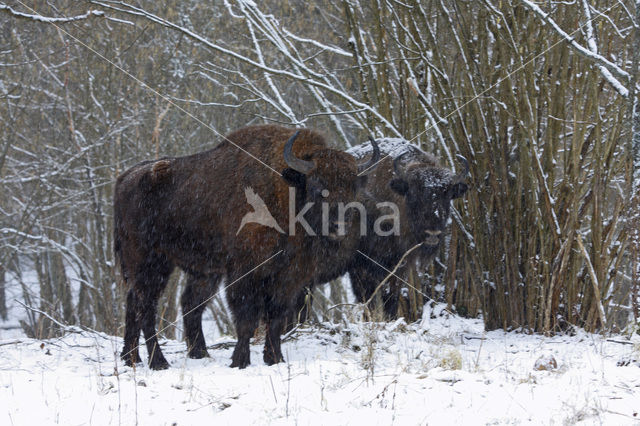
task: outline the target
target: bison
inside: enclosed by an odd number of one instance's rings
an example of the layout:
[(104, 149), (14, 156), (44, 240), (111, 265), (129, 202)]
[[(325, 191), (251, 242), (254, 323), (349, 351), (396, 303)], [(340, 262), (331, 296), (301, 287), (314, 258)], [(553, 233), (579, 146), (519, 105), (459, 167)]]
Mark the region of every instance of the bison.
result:
[[(358, 302), (363, 303), (370, 299), (381, 282), (411, 248), (421, 243), (420, 247), (410, 254), (410, 260), (419, 259), (422, 265), (427, 265), (433, 260), (443, 239), (446, 226), (450, 216), (450, 205), (452, 200), (463, 196), (468, 188), (465, 179), (469, 171), (467, 159), (457, 156), (463, 165), (463, 171), (457, 174), (439, 165), (437, 158), (402, 139), (380, 139), (379, 148), (384, 158), (369, 177), (365, 190), (360, 193), (359, 200), (363, 205), (368, 219), (366, 233), (360, 238), (357, 250), (341, 272), (334, 270), (332, 275), (316, 275), (317, 280), (309, 284), (303, 293), (299, 294), (294, 313), (288, 325), (307, 319), (311, 290), (315, 285), (324, 283), (348, 272), (351, 280), (352, 289)], [(404, 271), (400, 269), (389, 279), (382, 292), (383, 308), (386, 319), (396, 318), (402, 281), (401, 277)], [(397, 233), (391, 221), (381, 223), (378, 230), (375, 229), (375, 216), (387, 213), (382, 211), (379, 203), (390, 203), (397, 206)], [(361, 160), (373, 153), (366, 145), (359, 145), (346, 151)]]
[[(418, 258), (424, 266), (433, 260), (443, 239), (450, 216), (451, 201), (463, 196), (468, 189), (466, 178), (469, 172), (469, 164), (463, 156), (457, 156), (464, 169), (457, 174), (439, 165), (438, 159), (401, 139), (382, 139), (379, 145), (384, 158), (371, 175), (361, 197), (368, 213), (374, 211), (376, 205), (384, 201), (393, 203), (399, 207), (399, 232), (394, 235), (382, 235), (369, 226), (366, 237), (360, 239), (358, 250), (347, 268), (355, 296), (360, 303), (369, 300), (379, 284), (396, 265), (407, 251), (416, 245), (423, 244), (411, 254), (413, 259)], [(385, 317), (390, 318), (396, 317), (400, 290), (399, 277), (392, 277), (383, 295)], [(372, 153), (366, 146), (358, 146), (347, 151), (359, 159)]]
[[(344, 270), (358, 243), (354, 215), (347, 218), (346, 224), (337, 220), (337, 204), (351, 202), (366, 185), (367, 177), (363, 172), (377, 162), (380, 151), (374, 146), (372, 159), (360, 166), (350, 154), (329, 148), (324, 137), (316, 131), (305, 129), (296, 130), (276, 125), (262, 125), (243, 128), (230, 134), (214, 149), (188, 156), (141, 162), (118, 176), (114, 193), (114, 250), (127, 290), (124, 344), (121, 356), (127, 365), (139, 362), (138, 347), (139, 333), (143, 331), (152, 370), (170, 367), (158, 344), (155, 325), (158, 299), (175, 267), (180, 268), (190, 276), (181, 299), (189, 357), (197, 358), (207, 356), (200, 320), (207, 298), (215, 288), (215, 283), (223, 279), (227, 282), (227, 301), (233, 315), (238, 338), (230, 366), (244, 368), (250, 363), (249, 341), (262, 318), (267, 323), (263, 359), (269, 365), (283, 361), (280, 345), (282, 327), (305, 283), (316, 281), (317, 276), (335, 275), (334, 271)], [(250, 194), (254, 210), (262, 202), (269, 212), (269, 221), (246, 220), (245, 216), (251, 213)], [(346, 226), (346, 232), (337, 232), (339, 226)], [(283, 232), (284, 224), (289, 224), (288, 232)]]

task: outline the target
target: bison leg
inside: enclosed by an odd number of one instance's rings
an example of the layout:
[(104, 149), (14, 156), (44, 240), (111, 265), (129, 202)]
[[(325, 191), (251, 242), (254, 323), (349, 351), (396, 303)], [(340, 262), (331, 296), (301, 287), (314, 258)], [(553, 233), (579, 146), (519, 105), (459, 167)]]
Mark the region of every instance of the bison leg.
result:
[(146, 252), (139, 257), (146, 259), (141, 263), (130, 265), (128, 270), (132, 272), (126, 276), (134, 277), (132, 282), (127, 297), (125, 334), (124, 339), (124, 345), (121, 357), (129, 366), (141, 361), (138, 352), (138, 342), (141, 329), (143, 331), (149, 355), (149, 366), (153, 369), (163, 369), (168, 368), (169, 364), (161, 353), (156, 335), (155, 323), (157, 304), (158, 299), (167, 282), (170, 273), (173, 267), (164, 256), (155, 256)]
[(206, 279), (197, 279), (193, 277), (189, 277), (184, 291), (181, 297), (184, 327), (189, 358), (200, 359), (209, 356), (206, 347), (202, 326), (202, 315), (207, 303), (217, 288), (220, 278), (219, 276), (213, 276)]
[(265, 313), (267, 330), (266, 331), (265, 343), (263, 353), (263, 360), (268, 365), (272, 365), (281, 362), (285, 362), (281, 350), (281, 334), (286, 322), (287, 318), (291, 318), (290, 314), (292, 310), (284, 300), (278, 300), (277, 295), (273, 294), (272, 297), (265, 299), (265, 305), (266, 311)]
[(138, 353), (138, 349), (139, 337), (141, 328), (140, 323), (140, 315), (138, 314), (139, 304), (137, 301), (136, 294), (134, 289), (130, 289), (127, 294), (126, 307), (124, 346), (121, 355), (121, 359), (125, 361), (125, 365), (132, 366), (137, 363), (141, 363), (142, 361)]
[(158, 341), (155, 324), (156, 320), (157, 305), (160, 295), (167, 283), (172, 267), (164, 258), (156, 257), (149, 261), (136, 275), (137, 296), (140, 301), (139, 309), (141, 314), (140, 319), (140, 323), (144, 336), (149, 358), (149, 368), (156, 370), (167, 369), (169, 364), (162, 354)]
[(387, 321), (396, 319), (398, 314), (398, 307), (401, 288), (397, 278), (391, 277), (388, 283), (388, 287), (382, 288), (383, 309), (385, 317)]
[(352, 289), (356, 298), (359, 303), (365, 303), (373, 294), (377, 285), (376, 277), (371, 274), (366, 268), (354, 268), (349, 271), (350, 278), (352, 285)]
[(238, 340), (232, 356), (232, 362), (230, 367), (242, 369), (246, 368), (250, 363), (250, 339), (253, 335), (258, 325), (257, 316), (249, 319), (245, 318), (240, 320), (236, 319), (236, 331), (238, 336)]
[(281, 350), (281, 335), (286, 316), (280, 314), (280, 316), (268, 318), (267, 323), (267, 330), (263, 352), (263, 360), (268, 365), (272, 365), (281, 362), (285, 362)]
[(159, 293), (157, 296), (152, 294), (145, 299), (145, 308), (142, 319), (142, 328), (149, 357), (149, 367), (154, 370), (160, 370), (169, 368), (169, 364), (162, 353), (159, 344), (155, 325), (157, 308), (157, 304)]
[[(352, 289), (358, 302), (363, 303), (371, 299), (380, 283), (386, 276), (385, 270), (379, 269), (383, 273), (372, 272), (366, 268), (353, 268), (349, 273), (352, 284)], [(377, 292), (381, 298), (383, 305), (383, 312), (387, 320), (397, 318), (397, 313), (400, 287), (393, 277), (389, 282), (382, 286)], [(372, 310), (376, 305), (375, 296), (368, 307)]]
[(169, 364), (162, 353), (158, 342), (155, 324), (157, 305), (157, 299), (153, 300), (147, 298), (147, 306), (144, 313), (142, 321), (142, 328), (149, 357), (149, 367), (154, 370), (160, 370), (169, 368)]
[(264, 283), (252, 283), (252, 279), (244, 279), (227, 289), (227, 300), (233, 314), (238, 340), (232, 356), (232, 362), (230, 367), (245, 368), (250, 364), (250, 340), (258, 326), (262, 308), (259, 297), (256, 293), (256, 287), (264, 287)]

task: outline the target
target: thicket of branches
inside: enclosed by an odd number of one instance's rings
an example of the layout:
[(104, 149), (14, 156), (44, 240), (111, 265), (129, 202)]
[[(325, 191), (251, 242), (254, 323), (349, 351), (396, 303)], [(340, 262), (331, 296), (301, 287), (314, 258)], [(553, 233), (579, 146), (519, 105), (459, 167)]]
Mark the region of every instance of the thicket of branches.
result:
[[(639, 244), (640, 121), (638, 107), (639, 2), (616, 0), (563, 2), (428, 0), (346, 0), (339, 2), (227, 1), (218, 5), (187, 1), (133, 3), (95, 0), (79, 2), (13, 2), (0, 4), (0, 161), (0, 316), (6, 316), (7, 295), (65, 322), (118, 334), (124, 305), (113, 266), (111, 204), (115, 176), (139, 160), (195, 152), (215, 145), (220, 135), (247, 124), (271, 121), (323, 129), (340, 148), (362, 143), (367, 135), (403, 137), (440, 156), (452, 169), (458, 152), (471, 161), (472, 186), (464, 200), (456, 202), (450, 237), (433, 266), (414, 265), (402, 312), (410, 321), (419, 317), (427, 297), (445, 301), (462, 315), (483, 315), (487, 327), (552, 332), (573, 324), (593, 330), (623, 327), (638, 320)], [(182, 278), (176, 273), (165, 293), (163, 321), (175, 321)], [(47, 336), (56, 332), (51, 321), (33, 309), (22, 326), (33, 336)], [(336, 282), (317, 312), (344, 299), (344, 290)], [(222, 328), (229, 330), (219, 299), (211, 309)]]

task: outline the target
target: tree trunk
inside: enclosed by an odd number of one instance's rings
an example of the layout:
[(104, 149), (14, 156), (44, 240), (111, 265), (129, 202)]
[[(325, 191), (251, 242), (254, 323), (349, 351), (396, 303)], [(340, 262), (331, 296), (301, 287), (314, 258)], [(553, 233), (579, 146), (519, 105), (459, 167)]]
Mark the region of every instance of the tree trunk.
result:
[(0, 319), (7, 321), (8, 317), (7, 307), (6, 300), (6, 289), (5, 272), (4, 267), (0, 264)]
[(633, 281), (631, 294), (632, 298), (631, 304), (633, 308), (634, 319), (637, 324), (640, 319), (639, 305), (640, 300), (640, 194), (640, 93), (636, 87), (640, 79), (640, 0), (636, 0), (635, 26), (633, 40), (635, 47), (632, 62), (631, 78), (629, 102), (629, 115), (631, 123), (631, 131), (628, 148), (628, 162), (630, 170), (630, 181), (631, 195), (628, 210), (628, 222), (630, 233), (630, 247), (632, 271), (631, 276)]

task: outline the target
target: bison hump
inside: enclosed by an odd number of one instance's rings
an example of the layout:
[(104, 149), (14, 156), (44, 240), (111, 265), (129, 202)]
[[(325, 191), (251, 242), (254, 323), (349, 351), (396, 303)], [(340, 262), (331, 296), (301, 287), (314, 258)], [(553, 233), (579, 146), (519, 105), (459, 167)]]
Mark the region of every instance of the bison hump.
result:
[[(394, 158), (398, 157), (408, 152), (413, 154), (422, 153), (422, 150), (417, 146), (402, 138), (380, 138), (376, 140), (382, 154)], [(351, 147), (346, 151), (358, 160), (363, 159), (371, 154), (373, 149), (371, 144), (367, 142)]]
[(170, 177), (171, 173), (171, 161), (164, 159), (154, 162), (150, 171), (151, 182), (154, 184), (160, 183), (166, 180)]

